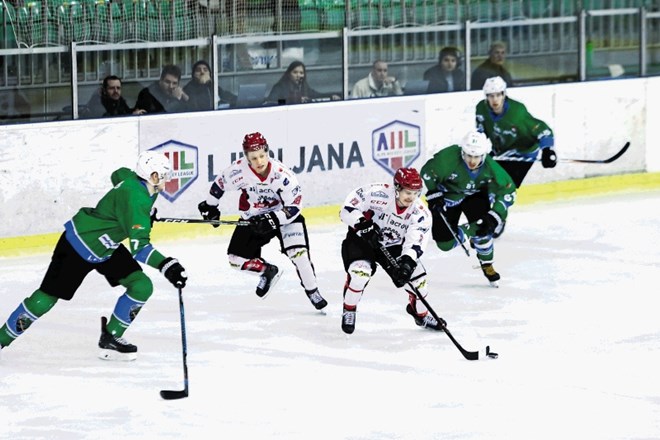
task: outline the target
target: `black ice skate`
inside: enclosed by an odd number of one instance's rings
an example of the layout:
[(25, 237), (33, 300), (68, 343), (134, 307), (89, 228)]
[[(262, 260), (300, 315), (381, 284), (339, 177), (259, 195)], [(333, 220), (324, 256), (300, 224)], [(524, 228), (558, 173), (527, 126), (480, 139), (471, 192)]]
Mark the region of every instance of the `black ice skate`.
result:
[(256, 294), (261, 298), (265, 298), (270, 289), (274, 286), (282, 275), (282, 271), (279, 270), (277, 266), (270, 264), (266, 263), (266, 268), (260, 277), (258, 285), (256, 289)]
[(500, 279), (500, 275), (495, 270), (492, 263), (481, 263), (481, 268), (485, 276), (489, 281), (491, 286), (495, 287), (499, 287), (498, 282)]
[(348, 310), (344, 307), (343, 311), (342, 320), (342, 329), (345, 333), (349, 334), (353, 333), (355, 329), (356, 309)]
[(99, 358), (107, 360), (131, 361), (137, 359), (137, 346), (131, 344), (122, 338), (115, 337), (106, 330), (107, 321), (107, 317), (102, 317), (101, 320), (102, 324), (101, 331), (101, 336), (98, 344), (101, 349), (99, 354)]
[(327, 306), (327, 302), (321, 295), (318, 290), (319, 289), (315, 289), (310, 291), (306, 290), (305, 292), (311, 302), (317, 310), (321, 310), (325, 307)]
[(423, 317), (419, 316), (409, 303), (406, 307), (406, 312), (414, 318), (416, 325), (434, 330), (442, 331), (446, 325), (446, 323), (441, 317), (441, 321), (439, 323), (428, 311)]

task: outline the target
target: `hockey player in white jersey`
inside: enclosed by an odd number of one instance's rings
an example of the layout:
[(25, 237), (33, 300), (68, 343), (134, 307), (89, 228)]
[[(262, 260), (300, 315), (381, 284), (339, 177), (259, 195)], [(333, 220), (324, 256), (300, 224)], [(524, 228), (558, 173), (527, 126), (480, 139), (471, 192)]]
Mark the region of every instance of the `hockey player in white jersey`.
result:
[(241, 218), (249, 221), (249, 226), (236, 226), (227, 250), (230, 265), (235, 268), (260, 275), (256, 293), (259, 297), (264, 298), (283, 273), (278, 267), (265, 261), (261, 256), (261, 248), (277, 237), (280, 243), (282, 253), (288, 256), (296, 268), (299, 278), (307, 296), (317, 310), (323, 309), (328, 304), (319, 292), (316, 276), (309, 252), (309, 244), (305, 220), (301, 213), (303, 201), (303, 193), (294, 172), (278, 161), (269, 157), (269, 145), (260, 132), (246, 134), (243, 141), (244, 158), (237, 160), (224, 170), (211, 186), (207, 199), (199, 203), (198, 208), (203, 218), (209, 220), (220, 220), (219, 201), (226, 191), (240, 191), (239, 208)]
[[(341, 221), (348, 226), (348, 232), (342, 244), (342, 257), (347, 276), (343, 296), (342, 330), (349, 334), (354, 333), (357, 306), (368, 283), (377, 270), (377, 262), (388, 274), (397, 288), (401, 288), (410, 283), (426, 298), (427, 292), (427, 280), (425, 268), (419, 260), (429, 241), (432, 222), (431, 214), (419, 198), (423, 185), (422, 180), (417, 170), (413, 168), (400, 168), (395, 172), (393, 185), (386, 183), (374, 183), (357, 188), (348, 195), (340, 212)], [(446, 326), (446, 321), (438, 322), (428, 311), (412, 290), (406, 289), (409, 300), (405, 310), (414, 318), (416, 325), (440, 331)], [(397, 267), (392, 267), (381, 251), (381, 245), (397, 260)]]

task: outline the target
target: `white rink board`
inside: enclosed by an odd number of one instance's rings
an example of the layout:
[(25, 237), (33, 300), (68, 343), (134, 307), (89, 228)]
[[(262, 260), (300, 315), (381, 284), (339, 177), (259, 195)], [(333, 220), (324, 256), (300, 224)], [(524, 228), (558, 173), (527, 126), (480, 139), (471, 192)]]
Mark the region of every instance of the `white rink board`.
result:
[[(474, 107), (484, 95), (476, 91), (467, 92), (226, 111), (0, 126), (0, 238), (59, 232), (64, 222), (81, 207), (93, 204), (109, 189), (111, 172), (119, 166), (134, 166), (137, 152), (174, 141), (176, 145), (168, 151), (179, 152), (179, 143), (194, 160), (185, 171), (189, 179), (176, 180), (183, 187), (157, 203), (159, 210), (169, 216), (197, 216), (196, 204), (206, 197), (211, 179), (239, 155), (242, 137), (248, 132), (259, 131), (265, 135), (277, 156), (297, 172), (305, 195), (305, 207), (339, 204), (349, 190), (365, 182), (388, 180), (397, 162), (389, 161), (387, 166), (380, 166), (374, 156), (390, 154), (404, 166), (419, 167), (439, 149), (459, 141), (466, 131), (474, 126)], [(660, 170), (660, 152), (654, 146), (660, 144), (659, 134), (651, 125), (660, 116), (660, 104), (649, 97), (658, 95), (660, 77), (515, 88), (509, 89), (509, 95), (525, 104), (533, 115), (548, 122), (555, 132), (558, 157), (596, 159), (608, 158), (630, 140), (632, 147), (621, 160), (607, 166), (595, 165), (561, 164), (549, 171), (536, 164), (532, 169), (525, 183), (539, 183), (596, 176)], [(236, 193), (224, 199), (221, 208), (225, 214), (235, 213)], [(374, 133), (383, 134), (387, 140), (385, 147), (376, 141)], [(395, 151), (403, 142), (407, 154)]]

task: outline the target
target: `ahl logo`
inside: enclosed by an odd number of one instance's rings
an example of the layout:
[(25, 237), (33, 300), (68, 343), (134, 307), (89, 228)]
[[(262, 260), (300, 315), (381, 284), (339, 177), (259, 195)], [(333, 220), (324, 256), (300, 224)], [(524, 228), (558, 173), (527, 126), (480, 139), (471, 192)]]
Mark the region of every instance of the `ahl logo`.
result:
[(169, 157), (172, 167), (171, 180), (165, 184), (165, 188), (161, 194), (166, 199), (172, 203), (198, 178), (198, 147), (186, 144), (174, 140), (170, 140), (150, 149), (162, 153)]
[(393, 176), (398, 168), (404, 167), (408, 167), (420, 156), (421, 148), (421, 129), (419, 126), (397, 120), (378, 128), (372, 132), (372, 156), (375, 162)]

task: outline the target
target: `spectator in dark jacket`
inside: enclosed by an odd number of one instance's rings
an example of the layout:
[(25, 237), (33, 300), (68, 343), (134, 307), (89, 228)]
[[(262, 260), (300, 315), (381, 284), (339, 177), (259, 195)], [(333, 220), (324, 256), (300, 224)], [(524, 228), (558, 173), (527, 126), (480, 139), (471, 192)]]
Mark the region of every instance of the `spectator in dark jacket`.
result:
[(144, 110), (147, 113), (173, 113), (187, 111), (189, 98), (180, 86), (181, 70), (178, 66), (172, 65), (165, 65), (162, 70), (160, 79), (149, 86), (142, 89), (139, 94), (137, 99), (136, 108)]
[(462, 91), (466, 90), (465, 75), (464, 71), (459, 67), (460, 59), (460, 53), (458, 49), (454, 47), (445, 47), (440, 50), (438, 64), (426, 70), (423, 75), (423, 80), (429, 80), (428, 93), (438, 93), (458, 91)]
[(135, 114), (142, 114), (145, 112), (140, 109), (134, 109), (129, 106), (122, 95), (122, 82), (120, 78), (114, 75), (109, 75), (104, 78), (102, 85), (90, 98), (86, 105), (87, 111), (84, 115), (92, 118), (121, 116)]
[[(183, 91), (189, 96), (188, 107), (190, 111), (204, 111), (213, 110), (218, 107), (214, 104), (214, 99), (213, 86), (214, 82), (212, 78), (210, 65), (205, 60), (199, 60), (193, 65), (192, 72), (192, 78), (184, 88)], [(230, 92), (224, 90), (218, 85), (218, 94), (221, 104), (227, 104), (233, 107), (236, 102), (236, 96)]]
[(477, 67), (472, 73), (470, 85), (471, 90), (481, 90), (483, 87), (486, 79), (497, 76), (500, 76), (506, 83), (508, 87), (512, 87), (514, 84), (511, 76), (507, 69), (504, 66), (506, 55), (506, 45), (502, 42), (496, 42), (490, 45), (489, 58)]
[(295, 104), (311, 102), (317, 99), (325, 99), (340, 100), (341, 96), (334, 94), (324, 94), (317, 91), (310, 87), (307, 81), (306, 68), (302, 62), (298, 61), (293, 61), (279, 80), (272, 88), (267, 98), (267, 102), (282, 104)]

